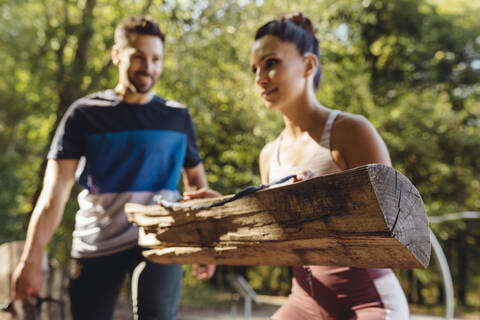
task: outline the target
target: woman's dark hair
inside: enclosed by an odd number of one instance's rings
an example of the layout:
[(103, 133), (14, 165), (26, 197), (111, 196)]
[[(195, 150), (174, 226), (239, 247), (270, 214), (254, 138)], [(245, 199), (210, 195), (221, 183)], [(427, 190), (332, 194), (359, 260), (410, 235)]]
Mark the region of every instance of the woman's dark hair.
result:
[(115, 31), (115, 42), (117, 46), (124, 47), (129, 44), (129, 38), (131, 34), (151, 35), (156, 36), (164, 43), (165, 37), (161, 31), (157, 23), (150, 19), (146, 17), (142, 16), (132, 16), (123, 20), (117, 27)]
[(272, 35), (276, 36), (282, 40), (291, 43), (295, 45), (300, 54), (311, 53), (315, 54), (319, 62), (314, 78), (314, 90), (318, 89), (322, 73), (320, 62), (320, 55), (319, 42), (315, 35), (316, 30), (314, 27), (312, 21), (299, 12), (286, 14), (279, 20), (274, 20), (270, 21), (258, 29), (255, 35), (255, 41), (266, 35)]

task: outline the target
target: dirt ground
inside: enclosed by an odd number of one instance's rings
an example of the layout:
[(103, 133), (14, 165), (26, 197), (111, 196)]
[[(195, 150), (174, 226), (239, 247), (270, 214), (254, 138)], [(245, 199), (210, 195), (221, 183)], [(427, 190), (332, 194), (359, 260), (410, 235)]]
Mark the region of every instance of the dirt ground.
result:
[[(221, 307), (217, 306), (213, 307), (208, 305), (202, 307), (180, 306), (177, 320), (225, 320), (244, 319), (244, 304), (243, 300), (240, 300)], [(260, 305), (252, 304), (251, 316), (250, 320), (268, 320), (285, 298), (279, 297), (260, 296), (258, 300), (262, 301)], [(132, 320), (132, 311), (129, 302), (123, 295), (119, 302), (114, 319), (117, 320)]]

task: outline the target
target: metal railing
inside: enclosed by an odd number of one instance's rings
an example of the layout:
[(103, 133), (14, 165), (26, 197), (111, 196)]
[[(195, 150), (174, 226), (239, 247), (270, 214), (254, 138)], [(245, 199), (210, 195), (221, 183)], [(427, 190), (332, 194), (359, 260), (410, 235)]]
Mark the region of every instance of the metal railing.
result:
[[(446, 257), (440, 244), (434, 233), (429, 229), (431, 244), (436, 257), (439, 263), (444, 284), (445, 302), (445, 319), (450, 320), (454, 318), (454, 291), (453, 282), (450, 269)], [(452, 221), (466, 219), (476, 219), (480, 218), (480, 212), (468, 211), (464, 211), (466, 212), (451, 213), (440, 216), (429, 216), (428, 219), (430, 224), (436, 224), (448, 221)]]
[[(239, 275), (231, 275), (227, 277), (227, 279), (231, 286), (239, 295), (243, 297), (244, 301), (244, 320), (250, 320), (252, 311), (252, 301), (256, 303), (257, 305), (261, 304), (257, 297), (256, 293), (243, 276)], [(231, 315), (232, 319), (236, 319), (236, 303), (232, 300), (232, 304)]]

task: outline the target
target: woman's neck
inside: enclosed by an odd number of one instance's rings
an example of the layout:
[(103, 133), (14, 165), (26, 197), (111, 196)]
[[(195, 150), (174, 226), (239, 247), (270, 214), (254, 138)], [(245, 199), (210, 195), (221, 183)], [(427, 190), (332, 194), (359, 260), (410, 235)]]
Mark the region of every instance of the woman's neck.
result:
[(316, 128), (317, 130), (321, 122), (328, 117), (328, 109), (319, 103), (314, 94), (306, 95), (301, 98), (297, 99), (288, 105), (281, 109), (281, 113), (282, 111), (285, 127), (285, 135), (294, 139), (307, 132), (310, 136), (315, 135)]

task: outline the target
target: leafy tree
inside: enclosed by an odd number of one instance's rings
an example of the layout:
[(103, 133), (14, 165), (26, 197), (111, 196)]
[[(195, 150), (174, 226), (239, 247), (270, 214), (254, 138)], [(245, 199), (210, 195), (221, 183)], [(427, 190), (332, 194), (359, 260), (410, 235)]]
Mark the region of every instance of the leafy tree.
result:
[[(429, 214), (434, 215), (464, 210), (480, 210), (480, 119), (480, 36), (479, 6), (465, 0), (368, 0), (351, 2), (346, 0), (301, 1), (243, 0), (202, 1), (163, 0), (116, 1), (112, 0), (54, 1), (3, 0), (0, 4), (0, 54), (4, 75), (0, 80), (0, 171), (2, 185), (0, 195), (0, 242), (23, 238), (27, 219), (40, 188), (45, 156), (55, 127), (68, 106), (77, 98), (94, 91), (113, 87), (116, 82), (116, 71), (109, 58), (114, 28), (121, 19), (131, 14), (146, 13), (158, 21), (167, 35), (164, 73), (156, 88), (159, 94), (186, 104), (195, 119), (201, 152), (212, 187), (224, 193), (232, 193), (249, 184), (258, 184), (258, 155), (262, 146), (279, 134), (283, 124), (279, 114), (266, 109), (253, 87), (253, 77), (249, 70), (249, 58), (254, 32), (260, 25), (287, 12), (302, 11), (316, 23), (321, 41), (324, 76), (318, 96), (323, 105), (367, 116), (379, 130), (390, 151), (394, 166), (412, 180), (422, 195)], [(474, 304), (471, 292), (478, 291), (478, 256), (475, 252), (479, 236), (473, 223), (452, 223), (433, 226), (451, 258), (460, 304)], [(287, 269), (272, 267), (240, 269), (258, 290), (271, 293), (286, 293), (290, 282)], [(407, 273), (400, 273), (403, 283), (413, 301), (420, 301), (428, 295), (441, 296), (440, 281), (436, 266), (423, 271), (414, 271), (416, 280), (411, 280)], [(75, 201), (71, 201), (67, 208), (64, 221), (49, 249), (52, 256), (64, 263), (68, 258), (70, 235), (74, 223)], [(219, 279), (232, 268), (220, 268)], [(458, 254), (463, 245), (467, 255)], [(423, 303), (435, 303), (426, 298)]]

